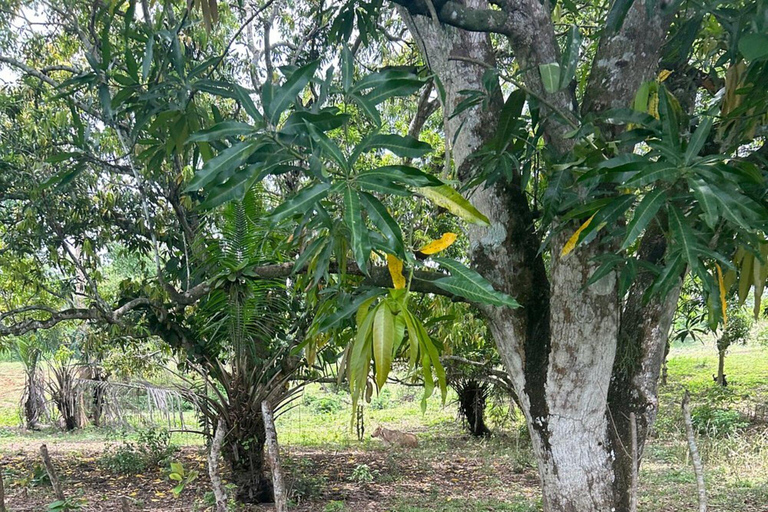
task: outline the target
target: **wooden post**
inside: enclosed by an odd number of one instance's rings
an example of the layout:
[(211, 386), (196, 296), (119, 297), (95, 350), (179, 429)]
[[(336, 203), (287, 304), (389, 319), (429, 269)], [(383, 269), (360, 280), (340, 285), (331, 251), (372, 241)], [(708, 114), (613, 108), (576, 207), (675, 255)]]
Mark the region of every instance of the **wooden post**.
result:
[(5, 505), (5, 500), (3, 474), (3, 467), (0, 463), (0, 512), (7, 512), (6, 506)]
[(276, 512), (285, 512), (287, 509), (287, 498), (279, 458), (279, 454), (276, 431), (274, 421), (272, 407), (266, 399), (262, 403), (262, 413), (265, 427), (267, 451), (269, 457), (272, 470), (275, 504), (275, 508)]
[(46, 444), (42, 444), (40, 448), (40, 452), (54, 491), (55, 495), (58, 500), (63, 501), (66, 499), (56, 472), (49, 455)]
[(630, 412), (631, 443), (631, 453), (632, 463), (631, 480), (630, 495), (629, 512), (637, 512), (638, 494), (638, 453), (637, 430), (636, 416), (634, 412)]
[(693, 426), (689, 407), (690, 395), (686, 389), (682, 403), (682, 408), (686, 429), (688, 443), (694, 471), (696, 476), (699, 506), (699, 512), (707, 512), (707, 504), (706, 493), (702, 461), (696, 444)]
[(215, 512), (227, 512), (227, 495), (220, 476), (218, 464), (222, 445), (226, 432), (226, 426), (224, 420), (219, 418), (215, 434), (212, 440), (208, 455), (208, 465), (209, 475), (215, 499)]

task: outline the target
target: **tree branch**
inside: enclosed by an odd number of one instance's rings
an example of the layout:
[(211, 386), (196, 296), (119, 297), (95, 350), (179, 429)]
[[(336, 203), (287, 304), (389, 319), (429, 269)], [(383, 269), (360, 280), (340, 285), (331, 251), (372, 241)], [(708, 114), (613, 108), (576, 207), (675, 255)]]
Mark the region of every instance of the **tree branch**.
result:
[(391, 0), (395, 3), (407, 9), (410, 14), (415, 15), (431, 16), (430, 7), (434, 4), (434, 12), (441, 23), (474, 32), (483, 32), (504, 34), (510, 36), (512, 35), (512, 28), (509, 22), (510, 16), (506, 13), (498, 10), (469, 8), (457, 2), (452, 1), (438, 2), (432, 2), (428, 0)]

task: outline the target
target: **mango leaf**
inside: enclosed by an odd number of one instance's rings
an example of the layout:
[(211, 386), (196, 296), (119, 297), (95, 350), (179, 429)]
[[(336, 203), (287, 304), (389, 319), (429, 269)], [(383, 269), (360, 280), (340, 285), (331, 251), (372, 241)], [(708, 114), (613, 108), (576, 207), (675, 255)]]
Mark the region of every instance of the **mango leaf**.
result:
[(312, 208), (314, 204), (326, 196), (330, 187), (330, 183), (318, 183), (302, 189), (295, 195), (276, 208), (270, 213), (269, 218), (271, 222), (276, 223), (298, 213), (304, 214)]
[(237, 172), (226, 181), (215, 186), (209, 190), (206, 189), (206, 199), (200, 204), (200, 208), (205, 210), (212, 209), (231, 200), (242, 200), (246, 193), (251, 187), (258, 177), (257, 171), (258, 165), (251, 165)]
[(341, 54), (342, 88), (345, 93), (349, 92), (353, 82), (354, 76), (354, 56), (348, 46), (344, 44)]
[(685, 153), (684, 160), (685, 165), (690, 165), (695, 157), (697, 156), (703, 147), (708, 137), (712, 127), (713, 121), (713, 117), (705, 117), (692, 135)]
[(738, 45), (739, 50), (746, 60), (751, 61), (756, 61), (768, 58), (768, 35), (760, 33), (750, 33), (739, 38)]
[(560, 87), (560, 65), (555, 62), (544, 64), (538, 65), (543, 85), (546, 91), (551, 94), (558, 91)]
[(364, 144), (363, 151), (367, 151), (379, 148), (385, 149), (402, 158), (419, 158), (432, 151), (432, 147), (427, 143), (410, 136), (402, 136), (394, 134), (378, 134), (369, 138)]
[(378, 177), (386, 180), (397, 181), (404, 184), (416, 187), (431, 186), (438, 186), (444, 184), (436, 177), (426, 173), (415, 167), (404, 165), (390, 165), (379, 167), (362, 172), (359, 177)]
[(438, 253), (447, 248), (455, 242), (458, 236), (455, 233), (447, 232), (442, 235), (440, 239), (435, 240), (427, 244), (417, 251), (425, 255), (430, 255)]
[(670, 214), (669, 219), (670, 229), (673, 239), (680, 248), (683, 258), (690, 268), (697, 271), (701, 270), (697, 250), (697, 243), (694, 235), (683, 213), (677, 207), (668, 208)]
[(235, 144), (220, 153), (215, 157), (207, 161), (200, 170), (197, 171), (195, 175), (186, 188), (185, 192), (195, 191), (199, 190), (216, 181), (220, 183), (234, 174), (237, 169), (252, 155), (260, 145), (254, 141), (243, 141)]
[(605, 22), (605, 29), (607, 33), (615, 33), (622, 27), (625, 18), (629, 10), (633, 4), (635, 0), (614, 0)]
[(397, 255), (405, 258), (404, 247), (401, 228), (391, 216), (384, 205), (376, 198), (370, 194), (361, 191), (360, 196), (370, 219), (371, 219), (376, 226), (390, 242), (394, 247), (398, 248)]
[(448, 210), (453, 214), (466, 221), (475, 224), (483, 226), (490, 226), (490, 222), (487, 217), (480, 212), (455, 190), (447, 185), (441, 185), (439, 186), (421, 187), (415, 188), (415, 192), (421, 195), (435, 204)]
[(376, 107), (376, 105), (364, 97), (357, 95), (352, 95), (351, 97), (354, 103), (358, 105), (362, 110), (365, 115), (374, 123), (376, 127), (381, 127), (381, 117)]
[(204, 130), (195, 133), (188, 138), (186, 142), (206, 142), (219, 141), (228, 137), (236, 137), (254, 133), (255, 129), (250, 125), (235, 121), (224, 121)]
[(403, 261), (391, 254), (386, 254), (388, 268), (392, 281), (394, 289), (405, 289), (406, 285), (406, 280), (403, 274)]
[(597, 212), (590, 217), (578, 228), (564, 245), (561, 251), (561, 257), (564, 257), (571, 253), (575, 248), (578, 242), (582, 232), (588, 228), (597, 214)]
[(657, 189), (646, 195), (635, 210), (632, 218), (627, 227), (625, 238), (620, 250), (624, 250), (634, 243), (655, 216), (659, 209), (666, 200), (666, 192), (662, 189)]
[(434, 284), (440, 288), (475, 303), (515, 308), (519, 307), (519, 303), (511, 297), (504, 293), (496, 291), (490, 283), (477, 272), (452, 259), (441, 258), (435, 257), (434, 260), (442, 267), (450, 271), (452, 276), (435, 280)]
[(264, 103), (264, 109), (268, 119), (273, 125), (277, 123), (281, 115), (291, 104), (312, 78), (321, 61), (317, 60), (305, 65), (294, 71), (284, 84), (278, 87), (274, 87), (268, 101)]
[(574, 78), (579, 58), (582, 38), (578, 25), (572, 25), (569, 30), (564, 51), (560, 63), (561, 73), (559, 89), (565, 88), (571, 81)]
[(393, 357), (393, 350), (395, 330), (395, 325), (394, 317), (386, 301), (382, 301), (376, 309), (374, 315), (372, 340), (373, 344), (373, 355), (376, 378), (376, 383), (379, 390), (384, 386), (391, 368)]
[(317, 143), (322, 148), (325, 153), (338, 163), (343, 170), (347, 170), (349, 167), (347, 160), (338, 145), (310, 123), (305, 122), (305, 124), (311, 133), (313, 141)]
[(368, 246), (368, 241), (367, 232), (362, 215), (362, 210), (359, 196), (357, 191), (348, 184), (345, 188), (343, 193), (344, 209), (344, 221), (351, 233), (351, 246), (356, 261), (360, 269), (367, 274), (367, 267), (370, 250)]

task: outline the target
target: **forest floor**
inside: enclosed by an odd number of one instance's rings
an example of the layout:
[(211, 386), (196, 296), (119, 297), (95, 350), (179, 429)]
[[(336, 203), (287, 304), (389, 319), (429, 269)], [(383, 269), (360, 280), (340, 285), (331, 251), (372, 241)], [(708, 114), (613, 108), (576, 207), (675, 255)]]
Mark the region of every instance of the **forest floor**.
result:
[[(537, 474), (523, 424), (502, 399), (488, 406), (488, 420), (497, 435), (481, 441), (464, 435), (450, 395), (444, 408), (437, 397), (430, 398), (425, 415), (419, 410), (420, 389), (394, 386), (366, 407), (367, 432), (379, 424), (416, 433), (420, 447), (411, 450), (389, 449), (367, 435), (361, 443), (349, 429), (351, 411), (348, 396), (316, 385), (309, 387), (299, 405), (277, 420), (293, 510), (301, 512), (481, 512), (532, 512), (541, 510)], [(669, 361), (669, 383), (661, 389), (659, 418), (644, 456), (641, 473), (640, 510), (644, 512), (682, 512), (696, 509), (696, 486), (687, 451), (679, 405), (684, 388), (692, 392), (694, 416), (705, 466), (711, 512), (768, 512), (768, 348), (755, 344), (732, 349), (725, 364), (730, 386), (723, 390), (713, 385), (711, 376), (717, 364), (714, 347), (696, 345), (673, 348)], [(51, 431), (30, 433), (19, 432), (17, 407), (23, 377), (19, 363), (0, 363), (0, 456), (6, 488), (6, 502), (11, 512), (44, 512), (55, 499), (39, 462), (39, 444), (46, 443), (62, 478), (66, 495), (85, 512), (121, 512), (120, 501), (124, 496), (131, 511), (184, 512), (210, 510), (210, 492), (205, 455), (200, 437), (174, 435), (173, 442), (181, 448), (169, 459), (182, 464), (185, 472), (198, 471), (200, 475), (175, 498), (167, 465), (120, 473), (106, 469), (104, 457), (126, 442), (137, 443), (135, 433), (123, 438), (113, 430), (91, 428), (71, 434)], [(272, 510), (256, 506), (237, 510)]]

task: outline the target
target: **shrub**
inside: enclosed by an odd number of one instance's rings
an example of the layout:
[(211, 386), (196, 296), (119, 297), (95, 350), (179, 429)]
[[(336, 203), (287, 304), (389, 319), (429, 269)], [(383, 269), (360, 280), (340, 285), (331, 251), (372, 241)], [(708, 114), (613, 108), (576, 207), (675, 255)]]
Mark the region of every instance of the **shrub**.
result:
[(290, 475), (288, 487), (288, 493), (291, 500), (297, 503), (318, 499), (322, 495), (323, 491), (328, 485), (327, 478), (316, 470), (313, 462), (310, 459), (303, 458), (299, 459), (286, 459), (286, 467)]
[(163, 465), (179, 449), (170, 443), (170, 433), (165, 429), (142, 429), (137, 431), (137, 439), (135, 443), (124, 440), (122, 444), (116, 447), (108, 447), (99, 460), (99, 465), (104, 469), (113, 473), (126, 474), (134, 474)]
[(706, 404), (693, 409), (691, 413), (691, 419), (694, 427), (700, 434), (712, 437), (726, 436), (748, 427), (749, 423), (742, 418), (741, 414), (737, 411), (716, 408)]
[(342, 409), (343, 405), (341, 396), (337, 394), (329, 394), (318, 397), (310, 394), (304, 394), (303, 404), (316, 414), (331, 414), (337, 412)]
[(379, 394), (371, 399), (370, 406), (371, 410), (381, 410), (385, 409), (389, 407), (391, 402), (391, 393), (388, 388), (384, 388)]
[(374, 473), (367, 464), (359, 464), (355, 466), (350, 477), (351, 481), (359, 483), (370, 483), (374, 481)]

